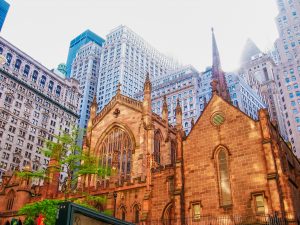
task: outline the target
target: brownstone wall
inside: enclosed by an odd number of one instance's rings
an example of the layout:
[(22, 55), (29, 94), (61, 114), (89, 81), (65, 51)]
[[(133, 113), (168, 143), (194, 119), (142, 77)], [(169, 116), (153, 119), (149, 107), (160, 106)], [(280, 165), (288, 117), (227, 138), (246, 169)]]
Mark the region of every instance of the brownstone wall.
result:
[(152, 174), (152, 182), (151, 205), (151, 210), (150, 217), (149, 219), (153, 221), (159, 221), (163, 218), (163, 213), (169, 203), (173, 204), (173, 193), (171, 189), (170, 191), (170, 183), (173, 176), (174, 178), (174, 172), (173, 168), (169, 168), (171, 169), (160, 170), (162, 171), (157, 171)]
[[(198, 120), (183, 145), (185, 186), (185, 211), (187, 216), (191, 216), (190, 204), (196, 201), (201, 202), (202, 210), (202, 215), (219, 215), (228, 213), (237, 214), (253, 214), (254, 210), (252, 194), (257, 193), (262, 193), (265, 195), (266, 213), (271, 213), (271, 202), (266, 172), (266, 161), (262, 147), (262, 141), (260, 128), (260, 124), (256, 122), (235, 108), (224, 101), (219, 96), (214, 96), (201, 116), (199, 122)], [(220, 195), (218, 171), (216, 151), (219, 146), (223, 146), (228, 150), (229, 158), (229, 172), (232, 202), (232, 207), (220, 207)], [(219, 111), (225, 115), (225, 120), (223, 124), (219, 126), (212, 125), (211, 120), (212, 113)]]

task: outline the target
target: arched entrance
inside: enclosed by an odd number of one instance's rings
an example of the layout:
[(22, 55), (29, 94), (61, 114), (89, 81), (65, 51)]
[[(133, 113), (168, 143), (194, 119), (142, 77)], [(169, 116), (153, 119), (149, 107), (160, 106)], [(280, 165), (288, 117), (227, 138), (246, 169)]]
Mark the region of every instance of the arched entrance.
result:
[(174, 208), (172, 203), (169, 203), (165, 208), (163, 212), (162, 219), (162, 224), (165, 225), (169, 225), (174, 224), (171, 222), (174, 222)]

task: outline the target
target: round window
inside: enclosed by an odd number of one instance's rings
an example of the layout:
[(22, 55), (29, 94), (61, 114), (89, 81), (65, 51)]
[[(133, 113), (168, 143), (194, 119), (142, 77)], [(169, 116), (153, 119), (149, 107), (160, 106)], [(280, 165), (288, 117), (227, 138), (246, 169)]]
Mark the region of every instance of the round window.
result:
[(212, 121), (211, 121), (213, 125), (218, 126), (219, 126), (224, 123), (225, 119), (225, 118), (224, 114), (220, 112), (215, 112), (217, 113), (214, 113), (212, 117)]

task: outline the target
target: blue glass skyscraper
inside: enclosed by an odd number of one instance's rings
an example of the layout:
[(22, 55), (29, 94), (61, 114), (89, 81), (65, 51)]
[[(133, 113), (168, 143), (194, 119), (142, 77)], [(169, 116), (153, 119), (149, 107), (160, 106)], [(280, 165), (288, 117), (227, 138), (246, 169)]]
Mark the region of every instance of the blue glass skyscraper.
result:
[(86, 30), (86, 31), (79, 35), (70, 42), (70, 44), (68, 56), (66, 66), (67, 77), (70, 77), (71, 71), (72, 63), (80, 47), (86, 44), (91, 41), (92, 41), (101, 46), (102, 46), (105, 40), (96, 34), (89, 30)]
[(0, 0), (0, 32), (1, 30), (3, 25), (8, 11), (10, 6), (5, 0)]

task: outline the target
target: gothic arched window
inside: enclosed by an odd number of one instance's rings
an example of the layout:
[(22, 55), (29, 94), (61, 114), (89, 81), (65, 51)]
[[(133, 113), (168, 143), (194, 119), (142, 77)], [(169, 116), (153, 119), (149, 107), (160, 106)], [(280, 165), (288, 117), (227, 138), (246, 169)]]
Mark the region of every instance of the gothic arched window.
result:
[(154, 139), (154, 161), (158, 163), (159, 165), (160, 163), (160, 158), (161, 142), (161, 135), (159, 130), (155, 132)]
[(124, 177), (125, 179), (129, 178), (131, 169), (131, 161), (133, 148), (133, 144), (130, 137), (126, 131), (119, 127), (115, 127), (109, 132), (102, 142), (100, 148), (100, 164), (104, 167), (112, 168), (114, 166), (116, 167), (118, 174), (119, 178)]
[(126, 218), (126, 211), (125, 207), (121, 207), (121, 218), (124, 222)]
[(8, 210), (12, 210), (15, 198), (15, 192), (12, 190), (10, 190), (7, 197), (7, 202), (6, 209)]
[(220, 198), (220, 202), (222, 206), (230, 205), (232, 204), (231, 193), (230, 182), (229, 175), (228, 156), (227, 151), (223, 148), (221, 148), (218, 153), (218, 166), (219, 182), (220, 194), (221, 194)]
[(133, 210), (134, 214), (134, 221), (135, 223), (139, 223), (139, 222), (140, 218), (139, 220), (140, 214), (139, 216), (140, 212), (139, 207), (138, 205), (135, 205), (133, 209), (135, 210)]
[(176, 145), (177, 147), (176, 142), (177, 141), (173, 140), (171, 142), (171, 164), (174, 165), (175, 165), (176, 161), (176, 150), (177, 149)]

